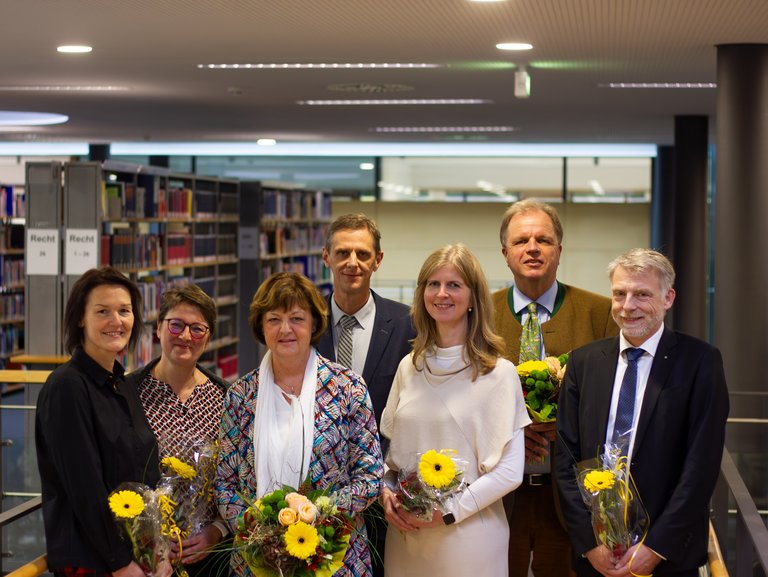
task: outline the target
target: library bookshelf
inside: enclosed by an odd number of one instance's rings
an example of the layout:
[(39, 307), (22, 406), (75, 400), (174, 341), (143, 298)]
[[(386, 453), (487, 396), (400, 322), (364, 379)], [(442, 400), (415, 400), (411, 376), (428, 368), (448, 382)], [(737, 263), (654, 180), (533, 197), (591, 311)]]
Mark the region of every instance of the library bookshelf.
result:
[[(239, 200), (239, 181), (175, 173), (163, 168), (106, 161), (102, 163), (90, 162), (68, 162), (63, 164), (61, 259), (59, 274), (62, 280), (61, 303), (65, 302), (72, 285), (87, 266), (113, 266), (137, 282), (143, 297), (143, 315), (146, 324), (138, 347), (120, 359), (128, 370), (142, 366), (160, 353), (155, 331), (162, 292), (167, 288), (194, 282), (215, 300), (218, 310), (217, 325), (201, 362), (229, 381), (238, 375), (239, 258), (238, 254)], [(30, 164), (27, 169), (31, 200), (30, 208), (41, 205), (33, 201), (38, 192), (43, 194), (56, 187), (54, 182), (42, 182), (47, 167)], [(30, 347), (35, 354), (60, 354), (60, 342), (55, 345), (59, 350), (38, 350), (34, 325), (29, 325)], [(28, 275), (28, 283), (32, 288), (38, 279)], [(56, 179), (56, 168), (47, 170)]]
[(24, 347), (24, 251), (25, 207), (24, 185), (0, 184), (0, 368), (4, 367), (9, 358), (22, 352)]

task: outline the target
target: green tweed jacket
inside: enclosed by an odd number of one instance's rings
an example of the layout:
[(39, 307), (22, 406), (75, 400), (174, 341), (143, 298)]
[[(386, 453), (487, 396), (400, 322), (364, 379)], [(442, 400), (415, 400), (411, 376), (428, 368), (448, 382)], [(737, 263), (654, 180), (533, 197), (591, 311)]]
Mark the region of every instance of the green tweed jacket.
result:
[[(619, 330), (611, 315), (611, 303), (610, 298), (567, 285), (561, 284), (565, 294), (561, 304), (549, 321), (542, 324), (542, 333), (546, 354), (552, 356), (558, 356), (596, 340), (618, 335)], [(505, 341), (505, 357), (517, 365), (519, 360), (522, 326), (508, 305), (512, 287), (493, 293), (495, 327), (497, 332)]]

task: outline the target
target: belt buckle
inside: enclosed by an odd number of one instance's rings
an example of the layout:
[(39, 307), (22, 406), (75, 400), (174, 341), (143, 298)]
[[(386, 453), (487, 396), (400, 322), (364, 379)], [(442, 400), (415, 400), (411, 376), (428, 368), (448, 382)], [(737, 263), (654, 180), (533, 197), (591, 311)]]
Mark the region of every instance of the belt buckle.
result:
[(534, 487), (543, 486), (546, 484), (546, 480), (547, 474), (540, 473), (527, 474), (527, 484)]

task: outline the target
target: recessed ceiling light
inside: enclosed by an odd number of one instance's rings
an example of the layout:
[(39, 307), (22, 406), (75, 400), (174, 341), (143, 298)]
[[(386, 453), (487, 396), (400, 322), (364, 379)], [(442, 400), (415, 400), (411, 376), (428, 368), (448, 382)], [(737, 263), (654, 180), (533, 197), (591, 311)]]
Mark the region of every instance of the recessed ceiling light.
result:
[(376, 127), (371, 130), (378, 133), (464, 133), (469, 132), (473, 133), (504, 132), (513, 132), (516, 128), (509, 126), (411, 126), (397, 126), (393, 127)]
[(364, 162), (359, 165), (360, 170), (371, 171), (369, 170), (374, 170), (375, 166), (374, 163), (366, 162)]
[(61, 53), (89, 53), (93, 50), (91, 46), (83, 45), (63, 45), (57, 47), (57, 51)]
[(62, 86), (52, 85), (32, 85), (30, 86), (20, 85), (18, 86), (0, 86), (0, 92), (38, 91), (43, 92), (112, 92), (127, 91), (131, 88), (121, 86), (77, 85), (66, 85)]
[(434, 63), (234, 63), (232, 64), (198, 64), (196, 68), (203, 69), (241, 69), (272, 70), (289, 69), (293, 70), (300, 69), (412, 69), (442, 68), (445, 65)]
[(257, 145), (262, 146), (272, 146), (276, 145), (276, 140), (271, 138), (261, 138), (256, 141)]
[(533, 48), (532, 44), (527, 43), (515, 42), (496, 43), (496, 48), (501, 50), (514, 51), (521, 51), (530, 50)]
[(314, 100), (296, 101), (300, 105), (325, 105), (332, 106), (355, 105), (446, 105), (469, 104), (483, 104), (493, 102), (489, 100), (479, 99), (361, 99), (339, 100), (327, 99), (325, 100)]
[(39, 112), (5, 111), (0, 111), (0, 126), (36, 126), (58, 124), (64, 123), (68, 121), (68, 116), (59, 114)]
[(686, 89), (701, 89), (703, 88), (708, 89), (717, 88), (717, 83), (687, 83), (683, 82), (663, 83), (646, 83), (638, 82), (636, 83), (614, 83), (600, 84), (599, 87), (638, 89), (644, 88), (671, 89), (679, 88)]

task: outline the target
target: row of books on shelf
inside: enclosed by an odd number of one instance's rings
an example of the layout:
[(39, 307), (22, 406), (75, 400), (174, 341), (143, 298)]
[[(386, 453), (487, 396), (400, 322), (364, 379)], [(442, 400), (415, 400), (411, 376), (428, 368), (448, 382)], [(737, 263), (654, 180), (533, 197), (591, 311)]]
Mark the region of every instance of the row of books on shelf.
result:
[(6, 250), (11, 249), (23, 249), (25, 245), (25, 239), (24, 224), (14, 224), (8, 223), (1, 227), (0, 228), (0, 249)]
[(290, 253), (317, 251), (321, 251), (325, 241), (325, 227), (280, 226), (273, 229), (263, 229), (259, 236), (260, 255), (278, 255)]
[(24, 341), (25, 337), (23, 325), (5, 325), (0, 333), (0, 356), (6, 358), (9, 356), (20, 353), (24, 348)]
[(208, 217), (213, 217), (219, 215), (218, 197), (217, 193), (209, 191), (195, 191), (194, 195), (195, 203), (195, 214), (199, 216)]
[(12, 185), (0, 185), (0, 217), (7, 218), (11, 218), (15, 217), (24, 218), (26, 214), (25, 210), (25, 196), (22, 190)]
[(24, 297), (23, 293), (12, 293), (10, 294), (0, 294), (0, 322), (9, 322), (23, 320), (25, 315), (24, 304)]
[[(101, 235), (101, 266), (109, 265), (122, 270), (150, 269), (168, 265), (186, 264), (193, 260), (204, 262), (236, 257), (236, 238), (196, 237), (180, 234), (157, 235), (153, 234), (134, 234), (128, 229), (121, 229), (110, 235)], [(164, 247), (166, 252), (163, 259)]]
[(191, 189), (178, 187), (168, 189), (155, 183), (147, 187), (131, 183), (115, 182), (104, 182), (102, 186), (102, 217), (109, 220), (118, 220), (126, 218), (179, 218), (186, 219), (191, 218), (193, 202), (193, 193)]
[(15, 288), (23, 284), (24, 280), (24, 260), (19, 258), (9, 258), (0, 256), (0, 287), (4, 289)]
[(324, 265), (321, 257), (316, 255), (305, 255), (288, 259), (279, 259), (264, 261), (262, 263), (261, 270), (262, 278), (266, 278), (272, 274), (279, 272), (294, 272), (302, 274), (311, 280), (316, 284), (322, 284), (330, 281), (330, 273)]
[(216, 260), (236, 256), (237, 244), (237, 239), (235, 235), (198, 235), (194, 236), (194, 252), (195, 260)]
[(113, 235), (101, 235), (101, 266), (110, 265), (121, 270), (141, 268), (155, 268), (162, 265), (162, 243), (160, 235), (148, 234), (135, 234), (129, 229), (119, 229)]
[(142, 315), (145, 320), (153, 321), (158, 317), (159, 313), (161, 298), (164, 291), (173, 287), (182, 286), (192, 283), (193, 279), (188, 276), (183, 276), (173, 277), (166, 280), (161, 275), (153, 276), (149, 275), (138, 279), (137, 285), (142, 296)]
[(263, 218), (267, 220), (283, 220), (294, 221), (298, 220), (315, 221), (325, 221), (330, 220), (331, 212), (331, 202), (330, 195), (322, 191), (278, 190), (264, 188), (262, 198)]

